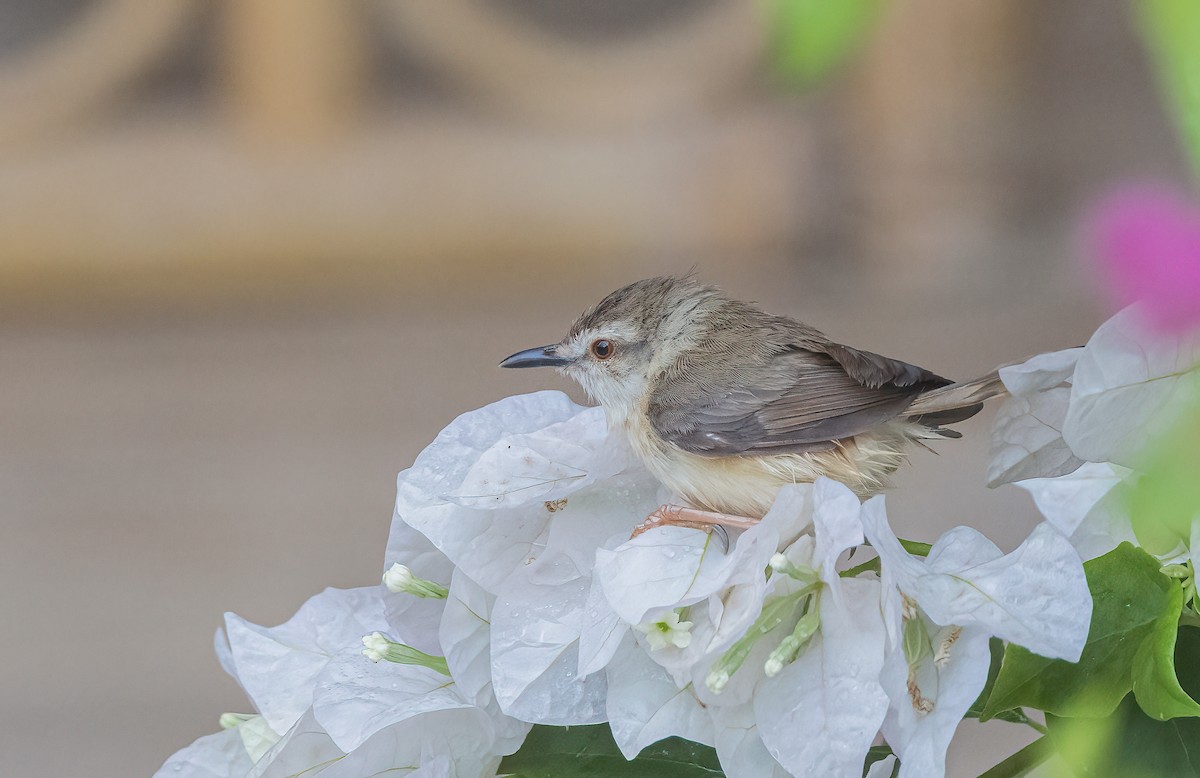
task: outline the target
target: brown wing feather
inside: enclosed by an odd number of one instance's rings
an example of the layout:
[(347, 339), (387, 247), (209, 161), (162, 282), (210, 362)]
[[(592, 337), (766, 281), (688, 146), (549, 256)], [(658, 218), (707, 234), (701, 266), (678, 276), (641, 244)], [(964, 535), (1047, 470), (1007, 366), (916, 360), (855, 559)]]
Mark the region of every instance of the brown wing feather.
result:
[(786, 453), (820, 450), (832, 447), (835, 441), (859, 434), (900, 415), (919, 394), (951, 382), (913, 365), (833, 343), (814, 331), (787, 320), (773, 319), (758, 338), (735, 338), (707, 344), (712, 360), (707, 364), (694, 358), (666, 373), (650, 400), (650, 419), (659, 436), (683, 449), (700, 455), (719, 456), (752, 453)]

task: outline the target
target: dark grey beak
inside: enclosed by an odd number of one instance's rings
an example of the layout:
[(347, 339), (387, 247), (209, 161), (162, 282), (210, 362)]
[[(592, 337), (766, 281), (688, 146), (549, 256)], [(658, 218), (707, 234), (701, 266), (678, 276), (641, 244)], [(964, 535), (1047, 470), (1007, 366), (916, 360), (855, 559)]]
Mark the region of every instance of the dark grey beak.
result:
[(556, 345), (549, 345), (529, 349), (513, 354), (501, 362), (499, 366), (505, 368), (527, 368), (531, 367), (562, 366), (568, 364), (571, 360), (565, 357), (559, 356), (555, 353)]

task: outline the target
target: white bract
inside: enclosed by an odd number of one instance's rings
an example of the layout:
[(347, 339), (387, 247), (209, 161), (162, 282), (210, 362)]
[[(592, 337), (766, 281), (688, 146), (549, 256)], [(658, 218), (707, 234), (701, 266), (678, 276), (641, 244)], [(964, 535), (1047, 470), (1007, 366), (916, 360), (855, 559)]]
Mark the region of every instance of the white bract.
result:
[(373, 632), (389, 630), (380, 596), (380, 586), (346, 590), (329, 588), (305, 602), (292, 618), (277, 627), (268, 628), (251, 623), (233, 613), (227, 613), (225, 631), (228, 640), (232, 673), (274, 732), (287, 732), (311, 706), (317, 678), (334, 655), (348, 648), (360, 650), (362, 637)]
[(416, 718), (407, 726), (395, 726), (381, 729), (350, 753), (342, 752), (310, 711), (266, 754), (249, 775), (253, 778), (289, 778), (315, 776), (322, 778), (360, 778), (364, 776), (384, 774), (420, 778), (448, 778), (452, 776), (494, 775), (500, 759), (488, 752), (488, 731), (486, 727), (474, 729), (457, 720), (455, 711), (435, 711)]
[(245, 778), (254, 768), (254, 762), (236, 726), (214, 734), (203, 736), (171, 756), (155, 774), (153, 778)]
[[(463, 669), (468, 685), (461, 690), (450, 675), (447, 659), (412, 648), (409, 636), (388, 621), (388, 615), (401, 613), (404, 608), (385, 609), (385, 601), (398, 598), (422, 601), (417, 595), (390, 593), (382, 586), (348, 590), (329, 589), (306, 602), (294, 617), (280, 627), (264, 628), (228, 614), (227, 642), (219, 631), (217, 645), (222, 663), (243, 686), (263, 717), (226, 717), (223, 723), (236, 723), (243, 746), (241, 756), (228, 747), (229, 736), (201, 740), (172, 759), (174, 763), (199, 764), (201, 758), (224, 760), (240, 775), (361, 775), (404, 767), (400, 773), (481, 775), (495, 768), (501, 755), (517, 749), (529, 727), (502, 715), (491, 696), (489, 684), (460, 663), (462, 650), (454, 652), (455, 667)], [(412, 558), (424, 567), (437, 564), (440, 553)], [(262, 736), (250, 742), (244, 730), (261, 721)], [(429, 624), (415, 624), (410, 634), (428, 635)], [(458, 597), (451, 601), (434, 598), (439, 608), (462, 603)], [(253, 766), (252, 773), (243, 772), (247, 758)], [(438, 650), (435, 617), (433, 649)], [(463, 634), (466, 645), (479, 642)]]
[(1176, 339), (1166, 338), (1148, 329), (1142, 322), (1136, 309), (1131, 306), (1103, 324), (1088, 341), (1074, 371), (1069, 406), (1062, 429), (1064, 439), (1077, 456), (1088, 461), (1114, 463), (1132, 468), (1146, 443), (1170, 426), (1188, 384), (1184, 379), (1195, 373), (1200, 362), (1200, 330)]
[(990, 658), (987, 641), (993, 635), (1018, 644), (1044, 656), (1077, 661), (1087, 640), (1092, 604), (1080, 558), (1063, 534), (1049, 524), (1040, 524), (1019, 548), (1006, 556), (983, 535), (967, 527), (957, 527), (939, 538), (925, 559), (909, 555), (889, 527), (881, 496), (864, 503), (863, 520), (866, 535), (880, 556), (888, 656), (882, 675), (891, 702), (883, 730), (888, 742), (900, 756), (902, 776), (944, 776), (946, 749), (959, 722), (985, 685)]
[(1077, 348), (1036, 356), (1022, 364), (1000, 368), (999, 375), (1009, 393), (1000, 403), (993, 425), (988, 482), (992, 486), (1034, 477), (1054, 477), (1072, 472), (1082, 464), (1063, 439), (1062, 431), (1071, 391), (1071, 377), (1083, 349)]
[(456, 419), (418, 458), (414, 466), (399, 477), (396, 515), (400, 521), (422, 533), (467, 576), (496, 598), (491, 612), (490, 653), (493, 691), (501, 709), (528, 722), (552, 724), (589, 723), (604, 719), (605, 679), (600, 675), (579, 678), (579, 647), (596, 548), (616, 537), (624, 537), (656, 507), (658, 486), (633, 460), (620, 437), (608, 435), (602, 411), (577, 406), (559, 392), (543, 392), (507, 399)]
[(704, 668), (741, 636), (758, 616), (769, 587), (765, 569), (782, 542), (791, 543), (811, 521), (812, 501), (810, 485), (784, 487), (771, 511), (757, 524), (739, 535), (726, 553), (716, 536), (694, 529), (670, 526), (657, 527), (612, 549), (596, 549), (595, 576), (601, 591), (588, 597), (589, 614), (597, 616), (598, 647), (587, 670), (591, 672), (630, 628), (658, 621), (675, 609), (686, 608), (691, 625), (687, 644), (659, 645), (650, 657), (669, 671), (680, 686), (691, 683), (698, 668)]
[(677, 736), (708, 745), (713, 745), (715, 732), (712, 718), (689, 685), (680, 689), (668, 673), (648, 656), (645, 650), (630, 640), (625, 640), (607, 670), (608, 691), (606, 713), (615, 740), (625, 756), (631, 760), (644, 748), (666, 737)]
[(823, 477), (813, 487), (815, 544), (807, 566), (819, 572), (819, 631), (791, 664), (783, 668), (776, 678), (760, 683), (754, 696), (754, 710), (760, 735), (771, 754), (793, 774), (857, 778), (886, 711), (887, 698), (878, 680), (884, 657), (884, 632), (879, 609), (879, 582), (867, 579), (847, 579), (840, 577), (835, 564), (842, 553), (863, 543), (860, 501), (847, 487)]
[(1030, 493), (1038, 509), (1049, 523), (1066, 535), (1084, 561), (1103, 555), (1123, 542), (1137, 543), (1129, 519), (1122, 506), (1118, 486), (1135, 477), (1130, 469), (1107, 463), (1086, 463), (1073, 473), (1062, 477), (1029, 479), (1015, 484)]
[[(547, 543), (552, 520), (565, 520), (590, 540), (623, 526), (627, 532), (645, 517), (643, 495), (630, 492), (631, 487), (607, 488), (614, 500), (601, 515), (581, 516), (571, 509), (581, 491), (634, 465), (621, 439), (608, 434), (601, 409), (580, 407), (559, 392), (541, 392), (508, 398), (455, 419), (398, 479), (396, 517), (421, 533), (465, 573), (491, 593), (497, 593), (508, 577), (538, 558)], [(626, 498), (630, 515), (620, 516), (616, 501)], [(590, 520), (600, 519), (599, 527)]]

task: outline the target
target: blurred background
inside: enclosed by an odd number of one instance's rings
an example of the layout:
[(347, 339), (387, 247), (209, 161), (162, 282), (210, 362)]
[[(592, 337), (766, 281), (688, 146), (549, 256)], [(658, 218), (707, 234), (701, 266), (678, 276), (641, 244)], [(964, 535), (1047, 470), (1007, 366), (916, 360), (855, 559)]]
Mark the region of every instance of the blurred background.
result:
[[(581, 393), (552, 373), (495, 369), (507, 353), (557, 339), (581, 309), (630, 280), (691, 269), (735, 295), (808, 321), (837, 339), (964, 379), (1031, 354), (1080, 344), (1106, 315), (1076, 248), (1080, 212), (1106, 186), (1126, 178), (1182, 179), (1187, 169), (1127, 5), (1076, 0), (963, 3), (956, 0), (853, 0), (832, 15), (810, 0), (374, 0), (5, 0), (0, 5), (0, 367), (0, 756), (5, 776), (149, 776), (169, 754), (249, 705), (215, 662), (210, 639), (225, 610), (275, 625), (321, 588), (378, 582), (396, 475), (453, 416), (506, 395), (546, 387)], [(1020, 490), (984, 488), (990, 412), (962, 426), (966, 437), (916, 455), (889, 500), (894, 526), (916, 539), (970, 522), (1010, 549), (1035, 525), (1033, 506)], [(965, 726), (951, 753), (950, 775), (974, 775), (1032, 739), (1032, 731), (1000, 722)]]

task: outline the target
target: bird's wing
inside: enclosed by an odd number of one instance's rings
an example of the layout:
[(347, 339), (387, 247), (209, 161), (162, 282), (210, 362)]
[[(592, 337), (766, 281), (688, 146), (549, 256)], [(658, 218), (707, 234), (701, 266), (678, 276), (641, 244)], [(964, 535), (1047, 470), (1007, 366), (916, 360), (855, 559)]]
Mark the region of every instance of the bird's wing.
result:
[(712, 379), (712, 369), (692, 367), (690, 372), (664, 382), (651, 396), (649, 408), (651, 423), (662, 438), (687, 451), (706, 456), (810, 451), (833, 447), (833, 441), (857, 435), (901, 414), (920, 393), (951, 382), (913, 365), (833, 343), (807, 341), (804, 346), (788, 345), (747, 365), (734, 354), (723, 355), (728, 368), (719, 374), (735, 376), (736, 389)]

